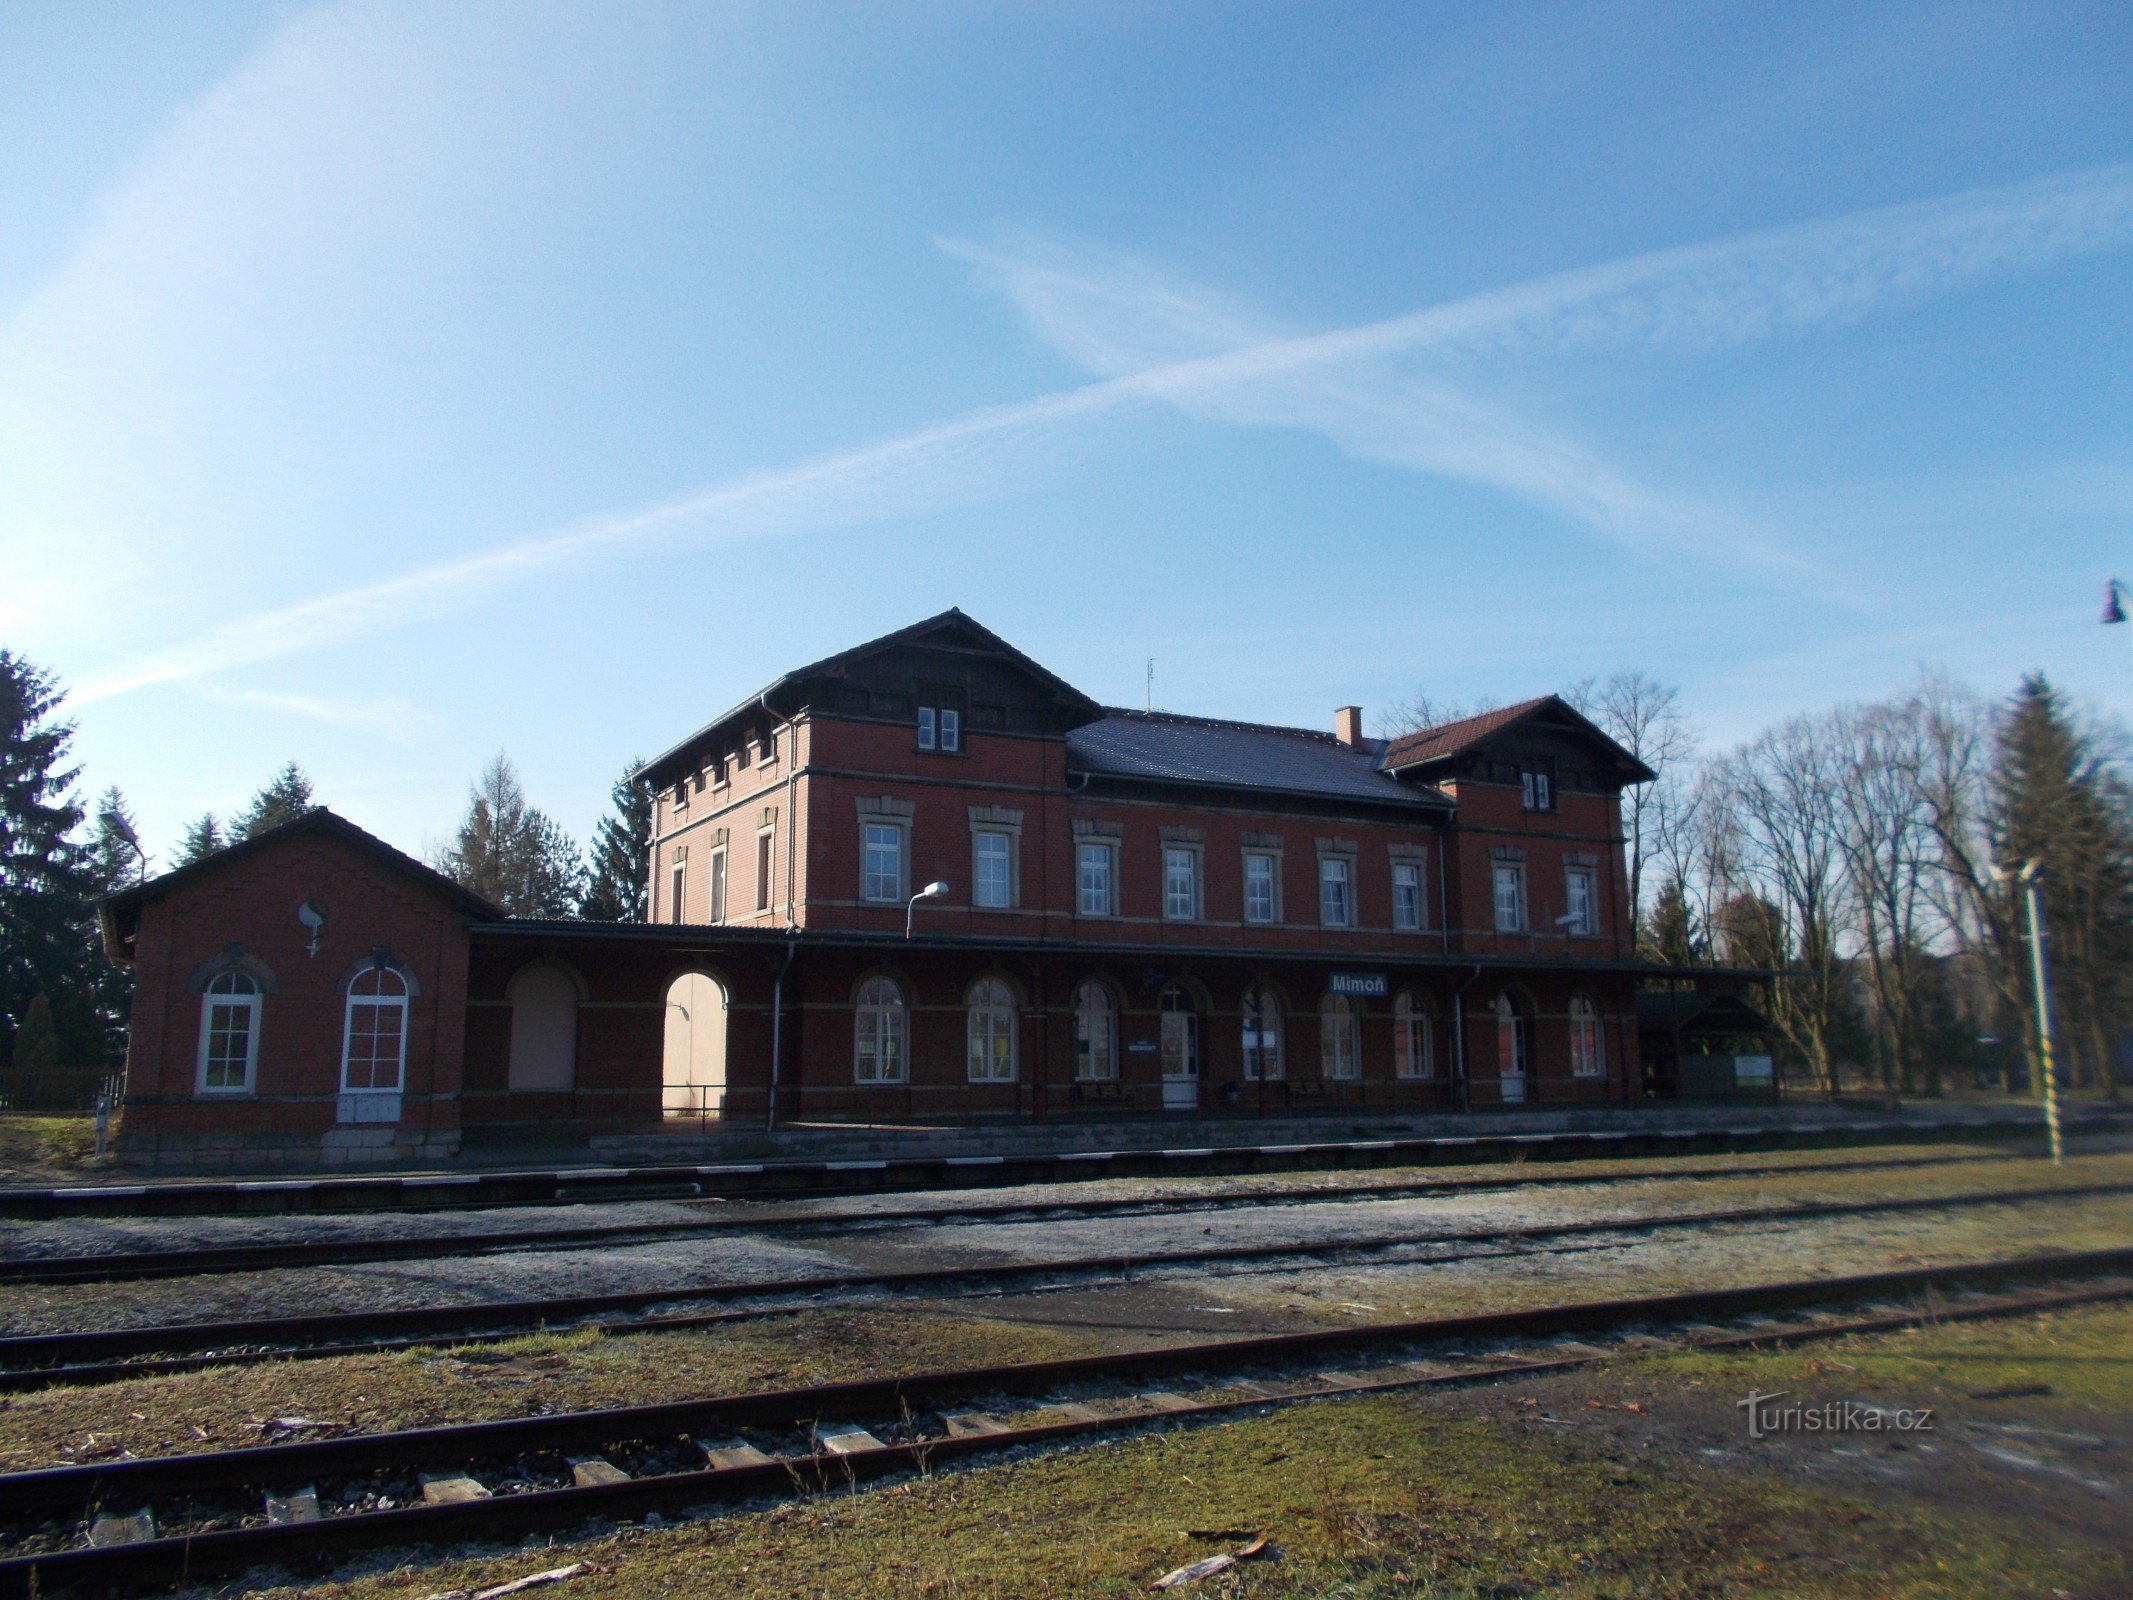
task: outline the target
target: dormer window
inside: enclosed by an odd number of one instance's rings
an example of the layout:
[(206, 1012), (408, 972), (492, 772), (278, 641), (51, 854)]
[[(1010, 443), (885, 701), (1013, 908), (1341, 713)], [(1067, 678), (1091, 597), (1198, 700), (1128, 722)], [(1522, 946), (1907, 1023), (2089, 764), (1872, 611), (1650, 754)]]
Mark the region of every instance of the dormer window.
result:
[(1521, 772), (1524, 809), (1532, 811), (1550, 811), (1554, 809), (1554, 788), (1552, 772), (1535, 767), (1528, 767)]

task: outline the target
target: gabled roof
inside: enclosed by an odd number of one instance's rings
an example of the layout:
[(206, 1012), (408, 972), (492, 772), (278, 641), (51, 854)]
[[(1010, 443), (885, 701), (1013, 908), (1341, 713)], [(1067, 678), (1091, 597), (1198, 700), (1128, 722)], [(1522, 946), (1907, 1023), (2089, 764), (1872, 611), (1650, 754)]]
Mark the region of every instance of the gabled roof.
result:
[(638, 768), (633, 777), (657, 782), (666, 766), (692, 751), (722, 727), (779, 698), (780, 692), (814, 679), (838, 677), (861, 660), (899, 645), (922, 644), (982, 652), (1010, 660), (1073, 713), (1094, 717), (1102, 711), (1099, 704), (957, 608), (951, 609), (780, 675), (772, 683)]
[(482, 921), (505, 919), (504, 909), (322, 806), (289, 821), (108, 897), (99, 907), (99, 923), (108, 959), (122, 961), (141, 907), (181, 887), (299, 837), (316, 834), (336, 839), (433, 891), (459, 911)]
[(1625, 783), (1649, 781), (1657, 775), (1590, 720), (1557, 695), (1545, 695), (1411, 733), (1388, 742), (1379, 764), (1386, 772), (1403, 772), (1444, 762), (1463, 755), (1515, 726), (1544, 718), (1605, 747), (1615, 760)]
[(1208, 719), (1170, 713), (1107, 709), (1102, 718), (1068, 732), (1068, 769), (1134, 780), (1181, 783), (1398, 806), (1429, 811), (1448, 810), (1450, 802), (1434, 791), (1400, 782), (1378, 770), (1374, 750), (1347, 746), (1329, 734), (1313, 730)]

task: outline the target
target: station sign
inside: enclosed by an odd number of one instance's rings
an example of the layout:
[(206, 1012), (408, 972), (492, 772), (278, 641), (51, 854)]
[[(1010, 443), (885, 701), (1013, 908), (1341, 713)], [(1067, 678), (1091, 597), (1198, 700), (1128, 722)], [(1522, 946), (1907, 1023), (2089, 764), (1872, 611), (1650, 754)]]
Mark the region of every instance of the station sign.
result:
[(1384, 973), (1350, 973), (1334, 972), (1329, 979), (1329, 991), (1336, 995), (1364, 998), (1384, 998), (1389, 991), (1388, 978)]

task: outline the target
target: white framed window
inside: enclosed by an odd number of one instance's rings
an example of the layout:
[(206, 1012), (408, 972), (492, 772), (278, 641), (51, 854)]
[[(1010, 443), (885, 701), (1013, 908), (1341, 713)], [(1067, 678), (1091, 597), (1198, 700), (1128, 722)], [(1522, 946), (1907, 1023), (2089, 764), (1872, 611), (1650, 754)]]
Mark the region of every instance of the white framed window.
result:
[(687, 878), (686, 865), (686, 846), (676, 846), (672, 852), (670, 872), (669, 921), (677, 924), (683, 921), (684, 898)]
[(1280, 1081), (1283, 1077), (1282, 1013), (1279, 999), (1270, 988), (1263, 985), (1246, 990), (1242, 1006), (1242, 1046), (1244, 1076), (1247, 1081)]
[(247, 1094), (252, 1092), (260, 1028), (262, 998), (257, 981), (242, 971), (226, 971), (213, 978), (203, 995), (198, 1059), (197, 1090), (203, 1094)]
[(345, 1006), (342, 1081), (343, 1094), (398, 1093), (402, 1086), (405, 1062), (408, 1004), (407, 984), (401, 973), (389, 967), (373, 967), (358, 973), (350, 982)]
[(1014, 905), (1013, 882), (1013, 836), (1003, 831), (979, 831), (973, 835), (973, 904), (982, 908), (1003, 909)]
[(1354, 921), (1353, 864), (1347, 857), (1323, 856), (1319, 863), (1321, 914), (1322, 925), (1332, 927), (1351, 927)]
[(1408, 1080), (1428, 1079), (1434, 1077), (1434, 1017), (1430, 1009), (1410, 992), (1403, 991), (1395, 997), (1393, 1009), (1395, 1074), (1397, 1078)]
[(919, 750), (934, 750), (938, 748), (938, 720), (936, 708), (922, 705), (917, 711), (917, 742)]
[(1278, 857), (1267, 852), (1247, 852), (1244, 857), (1244, 919), (1251, 923), (1271, 924), (1279, 919), (1277, 880), (1278, 876)]
[(1567, 932), (1577, 936), (1593, 936), (1598, 932), (1596, 909), (1596, 877), (1592, 869), (1585, 867), (1567, 868), (1565, 877)]
[(1526, 925), (1523, 866), (1515, 863), (1495, 863), (1492, 867), (1492, 894), (1495, 932), (1512, 933), (1523, 931)]
[(952, 707), (944, 707), (939, 710), (940, 749), (945, 752), (956, 752), (960, 750), (960, 711)]
[(1199, 1074), (1198, 1037), (1198, 1016), (1192, 997), (1182, 986), (1173, 983), (1164, 989), (1159, 998), (1159, 1049), (1161, 1073), (1166, 1080), (1198, 1079)]
[(900, 826), (892, 823), (868, 823), (863, 827), (862, 899), (877, 903), (899, 903), (904, 895), (903, 847), (904, 833)]
[(1529, 1048), (1528, 1025), (1524, 1009), (1510, 993), (1503, 993), (1496, 1002), (1498, 1066), (1501, 1079), (1523, 1081), (1527, 1073)]
[(1115, 848), (1107, 843), (1082, 842), (1077, 848), (1077, 901), (1079, 913), (1084, 916), (1112, 916), (1115, 912)]
[(1424, 926), (1423, 871), (1420, 861), (1403, 860), (1392, 863), (1393, 927), (1399, 931), (1420, 931)]
[(775, 833), (769, 829), (758, 833), (756, 840), (756, 910), (760, 912), (770, 910), (774, 900)]
[(1076, 994), (1074, 1020), (1074, 1044), (1075, 1078), (1080, 1081), (1111, 1081), (1118, 1077), (1116, 1010), (1110, 993), (1103, 985), (1092, 980), (1081, 985)]
[(967, 1075), (970, 1082), (1014, 1082), (1017, 1074), (1017, 1009), (1011, 989), (998, 978), (980, 978), (967, 995)]
[(1165, 846), (1163, 852), (1164, 888), (1164, 915), (1167, 920), (1196, 920), (1199, 916), (1199, 851), (1185, 846)]
[(862, 984), (855, 999), (854, 1078), (858, 1084), (900, 1084), (906, 1079), (907, 1008), (901, 990), (893, 980), (877, 976)]
[(1343, 995), (1328, 995), (1321, 1002), (1321, 1076), (1331, 1081), (1350, 1081), (1360, 1077), (1359, 1054), (1359, 1017), (1355, 1001)]
[(1553, 810), (1553, 787), (1552, 776), (1549, 772), (1541, 770), (1527, 770), (1522, 773), (1522, 792), (1524, 809), (1536, 811)]
[(708, 921), (712, 923), (723, 922), (726, 914), (727, 852), (723, 848), (712, 851), (709, 860), (709, 898)]
[(1588, 996), (1580, 994), (1572, 997), (1569, 1008), (1572, 1072), (1575, 1077), (1597, 1077), (1605, 1074), (1599, 1009)]

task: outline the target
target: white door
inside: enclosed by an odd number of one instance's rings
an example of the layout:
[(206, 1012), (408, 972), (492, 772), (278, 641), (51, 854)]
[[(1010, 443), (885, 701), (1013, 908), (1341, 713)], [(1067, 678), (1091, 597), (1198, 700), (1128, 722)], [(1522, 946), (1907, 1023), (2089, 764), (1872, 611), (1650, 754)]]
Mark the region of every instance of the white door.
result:
[(1197, 1046), (1197, 1019), (1189, 998), (1177, 989), (1165, 991), (1161, 1003), (1160, 1051), (1164, 1108), (1170, 1110), (1197, 1110), (1199, 1072)]
[(1497, 1002), (1498, 1063), (1501, 1098), (1504, 1104), (1522, 1104), (1526, 1096), (1528, 1029), (1525, 1013), (1509, 995), (1502, 995)]
[(687, 973), (676, 979), (667, 992), (663, 1060), (663, 1105), (667, 1116), (719, 1116), (726, 1083), (727, 996), (722, 986), (707, 974)]

